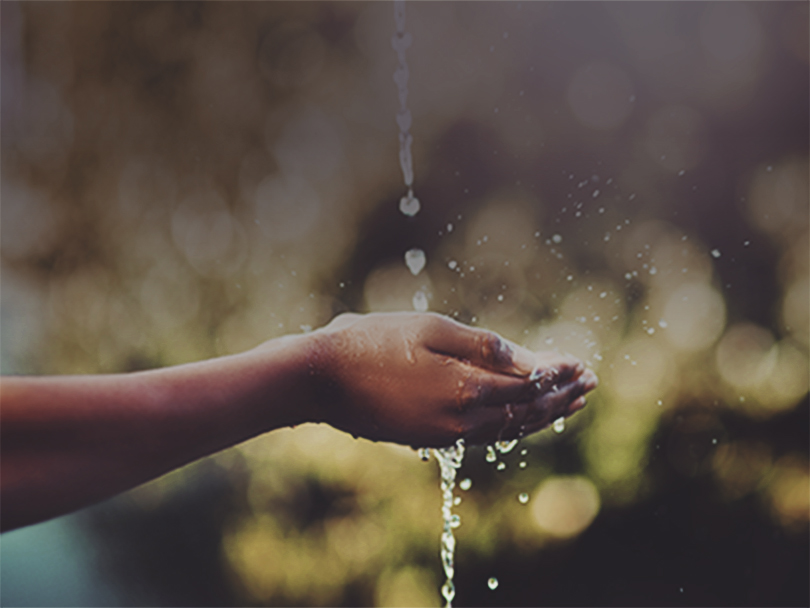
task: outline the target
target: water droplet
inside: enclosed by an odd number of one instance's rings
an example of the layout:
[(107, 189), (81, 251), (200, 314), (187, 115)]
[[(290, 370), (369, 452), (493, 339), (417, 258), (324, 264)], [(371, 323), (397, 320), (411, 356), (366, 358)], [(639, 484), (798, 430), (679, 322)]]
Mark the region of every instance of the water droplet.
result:
[(454, 228), (452, 223), (448, 223), (446, 228), (448, 233), (453, 231), (453, 227)]
[(650, 327), (646, 330), (649, 335), (653, 335), (655, 333), (655, 329), (651, 327)]
[(407, 194), (401, 198), (399, 206), (400, 211), (405, 215), (409, 217), (415, 216), (419, 211), (421, 206), (419, 200), (413, 195), (413, 191), (409, 190)]
[(520, 453), (523, 457), (524, 456), (528, 454), (528, 449), (525, 448), (520, 451)]
[(563, 432), (565, 428), (565, 419), (564, 417), (560, 417), (554, 421), (553, 426), (554, 431), (559, 434)]
[(502, 454), (506, 454), (513, 450), (516, 445), (517, 445), (519, 440), (515, 439), (510, 441), (500, 441), (496, 442), (495, 446), (498, 451)]
[(712, 444), (715, 445), (719, 442), (718, 441), (717, 438), (713, 438), (712, 440)]
[(659, 320), (658, 324), (660, 328), (664, 329), (667, 328), (668, 324), (665, 320)]
[(429, 304), (428, 303), (427, 297), (424, 292), (420, 290), (413, 296), (412, 302), (414, 309), (418, 312), (427, 312)]
[(506, 463), (502, 461), (501, 462), (500, 461), (496, 467), (496, 469), (499, 471), (503, 471), (506, 467)]
[(679, 171), (677, 175), (680, 177), (684, 175), (685, 175), (685, 169), (684, 171), (683, 169)]
[(486, 445), (486, 451), (485, 460), (490, 463), (494, 463), (497, 459), (497, 455), (492, 445)]
[(498, 579), (494, 577), (490, 577), (487, 582), (487, 584), (490, 590), (494, 590), (498, 587), (499, 583)]
[(717, 258), (721, 257), (721, 253), (718, 249), (714, 249), (711, 251), (711, 255), (715, 258), (717, 259)]
[(659, 399), (657, 402), (658, 407), (663, 405), (663, 401)]
[(750, 241), (749, 240), (745, 240), (747, 241), (744, 241), (743, 245), (746, 247), (750, 245)]
[(424, 251), (418, 248), (414, 248), (407, 251), (404, 256), (405, 262), (411, 273), (415, 276), (419, 274), (426, 264), (426, 257)]
[(499, 294), (497, 297), (497, 299), (499, 302), (503, 302), (504, 298), (504, 296), (503, 294)]
[(455, 596), (455, 587), (452, 580), (448, 579), (443, 585), (441, 590), (442, 594), (446, 601), (449, 607)]
[(599, 197), (600, 191), (601, 190), (597, 189), (592, 193), (592, 197), (595, 198)]
[(454, 270), (457, 268), (458, 264), (455, 260), (450, 260), (448, 263), (448, 267), (452, 270)]
[(460, 489), (466, 491), (470, 489), (472, 485), (472, 482), (470, 478), (464, 478), (459, 484)]
[(521, 493), (518, 497), (519, 502), (522, 504), (527, 504), (529, 500), (529, 495), (526, 493)]
[(525, 469), (527, 465), (527, 463), (526, 461), (522, 461), (519, 463), (519, 467), (522, 469)]
[(563, 239), (561, 235), (559, 234), (554, 234), (551, 240), (556, 244), (557, 244), (561, 243)]

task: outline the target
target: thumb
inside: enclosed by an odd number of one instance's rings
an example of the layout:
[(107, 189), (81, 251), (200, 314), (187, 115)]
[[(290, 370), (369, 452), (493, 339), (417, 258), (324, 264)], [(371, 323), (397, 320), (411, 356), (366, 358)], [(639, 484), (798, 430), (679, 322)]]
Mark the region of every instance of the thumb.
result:
[(531, 351), (508, 340), (491, 331), (469, 327), (445, 317), (439, 317), (436, 326), (432, 327), (426, 344), (432, 351), (459, 359), (464, 359), (477, 366), (497, 372), (517, 376), (527, 376), (533, 372), (537, 366), (535, 356)]

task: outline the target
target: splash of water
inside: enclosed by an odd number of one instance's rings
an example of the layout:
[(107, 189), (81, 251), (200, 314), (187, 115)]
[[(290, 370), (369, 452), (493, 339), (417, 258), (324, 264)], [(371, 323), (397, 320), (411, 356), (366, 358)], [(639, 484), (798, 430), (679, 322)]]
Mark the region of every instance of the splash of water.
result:
[(518, 443), (519, 439), (514, 439), (510, 441), (497, 441), (495, 445), (496, 449), (502, 454), (510, 453)]
[(485, 457), (486, 461), (490, 463), (494, 463), (497, 459), (497, 455), (492, 445), (486, 445), (486, 453)]

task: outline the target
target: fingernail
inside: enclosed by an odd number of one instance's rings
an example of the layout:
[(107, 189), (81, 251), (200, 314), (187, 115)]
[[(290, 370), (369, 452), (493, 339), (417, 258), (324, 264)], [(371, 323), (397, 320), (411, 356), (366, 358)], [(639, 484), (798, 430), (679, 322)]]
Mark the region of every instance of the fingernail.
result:
[(527, 349), (513, 344), (512, 349), (513, 349), (512, 360), (513, 366), (519, 371), (524, 374), (530, 374), (535, 370), (536, 364), (536, 359), (533, 353)]
[(579, 381), (583, 387), (586, 391), (590, 391), (594, 389), (598, 386), (598, 381), (595, 375), (589, 374), (586, 378), (586, 376), (581, 377)]

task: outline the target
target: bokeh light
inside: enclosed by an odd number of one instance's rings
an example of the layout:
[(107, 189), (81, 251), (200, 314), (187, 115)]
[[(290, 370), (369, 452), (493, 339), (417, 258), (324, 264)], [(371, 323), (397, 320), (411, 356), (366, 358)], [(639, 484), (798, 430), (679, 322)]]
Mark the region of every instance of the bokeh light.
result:
[[(460, 494), (457, 568), (459, 604), (807, 604), (808, 465), (806, 432), (810, 376), (810, 231), (808, 227), (808, 40), (806, 3), (407, 3), (409, 89), (418, 216), (405, 218), (397, 208), (404, 188), (397, 153), (394, 21), (390, 3), (303, 3), (2, 3), (2, 164), (0, 241), (3, 373), (45, 374), (127, 372), (241, 352), (276, 336), (313, 331), (344, 311), (432, 310), (492, 330), (532, 349), (573, 353), (599, 374), (600, 385), (560, 435), (548, 429), (524, 440), (494, 468), (473, 446), (461, 472), (473, 486)], [(141, 488), (88, 514), (85, 534), (97, 540), (101, 564), (123, 560), (113, 579), (154, 594), (128, 603), (270, 605), (438, 605), (440, 501), (435, 463), (423, 464), (411, 448), (359, 441), (321, 424), (270, 433)], [(214, 498), (193, 486), (194, 470), (221, 492)], [(414, 275), (403, 260), (416, 247), (426, 262)], [(792, 563), (802, 574), (782, 567), (778, 582), (768, 564)], [(168, 555), (172, 563), (158, 576), (151, 567)], [(220, 583), (221, 597), (204, 585)]]
[(668, 341), (676, 348), (682, 351), (694, 351), (703, 349), (711, 345), (720, 335), (725, 324), (725, 307), (722, 296), (711, 286), (701, 283), (686, 283), (676, 288), (669, 296), (658, 324), (665, 332)]
[(532, 515), (537, 526), (547, 533), (558, 538), (569, 538), (579, 534), (588, 527), (599, 512), (600, 504), (599, 493), (587, 477), (550, 477), (537, 489), (532, 499)]

